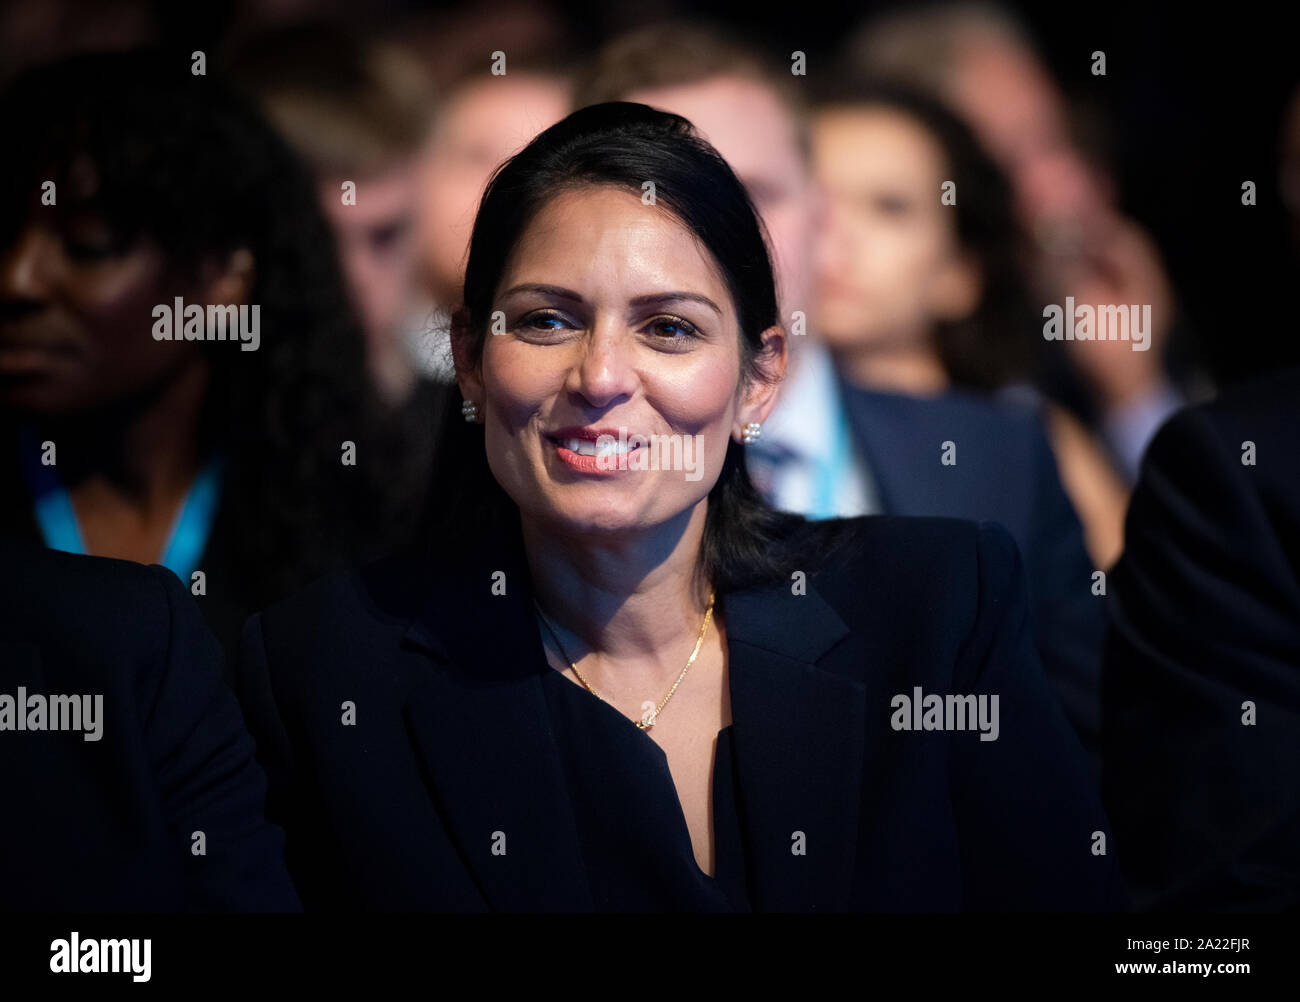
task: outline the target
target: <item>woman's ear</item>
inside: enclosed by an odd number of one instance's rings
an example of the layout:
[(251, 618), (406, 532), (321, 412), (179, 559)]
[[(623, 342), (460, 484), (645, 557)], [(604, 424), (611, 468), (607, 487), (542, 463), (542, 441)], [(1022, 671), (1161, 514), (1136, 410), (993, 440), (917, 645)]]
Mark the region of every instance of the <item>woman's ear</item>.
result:
[(760, 354), (759, 364), (769, 378), (753, 380), (748, 388), (743, 402), (737, 413), (733, 434), (739, 442), (742, 438), (744, 426), (750, 423), (761, 424), (766, 421), (777, 400), (779, 391), (787, 366), (789, 355), (789, 343), (784, 329), (778, 324), (768, 328), (762, 333), (763, 349)]
[(943, 267), (930, 287), (930, 301), (932, 314), (938, 321), (957, 322), (965, 319), (977, 310), (983, 291), (983, 281), (982, 270), (974, 254), (968, 251), (962, 251), (957, 254)]
[(484, 400), (481, 380), (478, 373), (469, 361), (469, 350), (473, 339), (470, 331), (468, 310), (463, 307), (452, 313), (449, 331), (449, 337), (457, 383), (463, 399), (479, 404), (481, 413)]

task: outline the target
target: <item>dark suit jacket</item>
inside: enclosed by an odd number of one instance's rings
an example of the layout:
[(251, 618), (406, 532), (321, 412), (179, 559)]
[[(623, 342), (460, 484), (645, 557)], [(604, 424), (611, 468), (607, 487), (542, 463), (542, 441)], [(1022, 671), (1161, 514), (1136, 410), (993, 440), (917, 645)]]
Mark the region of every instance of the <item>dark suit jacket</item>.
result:
[[(956, 390), (931, 399), (862, 389), (841, 381), (840, 387), (853, 431), (876, 483), (885, 513), (950, 517), (1001, 522), (1016, 541), (1025, 562), (1036, 642), (1047, 674), (1055, 684), (1068, 717), (1086, 748), (1096, 754), (1100, 729), (1100, 663), (1106, 623), (1102, 597), (1092, 595), (1092, 566), (1085, 547), (1080, 522), (1061, 484), (1052, 452), (1035, 409)], [(942, 443), (954, 442), (956, 465), (941, 464)]]
[[(1125, 551), (1110, 580), (1111, 623), (1104, 678), (1105, 726), (1103, 783), (1135, 904), (1145, 908), (1249, 910), (1300, 907), (1300, 371), (1293, 371), (1179, 413), (1162, 428), (1148, 449), (1128, 514)], [(1255, 444), (1255, 465), (1242, 463), (1246, 442)], [(1254, 724), (1246, 724), (1247, 702), (1253, 704)]]
[[(266, 783), (234, 697), (222, 678), (220, 651), (188, 593), (166, 568), (60, 553), (35, 544), (0, 542), (0, 694), (97, 695), (104, 697), (101, 739), (85, 742), (82, 732), (0, 730), (0, 765), (5, 810), (0, 818), (0, 908), (21, 911), (251, 911), (300, 909), (283, 862), (283, 833), (263, 818)], [(193, 855), (191, 836), (197, 830), (206, 836), (206, 855)]]
[[(852, 520), (853, 539), (809, 571), (807, 595), (794, 595), (788, 581), (719, 594), (728, 647), (735, 752), (757, 909), (779, 911), (1021, 909), (1104, 909), (1122, 905), (1113, 855), (1092, 855), (1093, 833), (1108, 829), (1081, 750), (1043, 676), (1029, 633), (1018, 552), (1003, 529), (956, 521), (874, 517)], [(238, 679), (241, 698), (271, 784), (267, 813), (287, 828), (289, 868), (308, 909), (583, 911), (593, 907), (571, 800), (547, 718), (541, 680), (548, 667), (531, 604), (531, 586), (515, 519), (513, 532), (476, 539), (435, 561), (403, 556), (323, 583), (249, 620)], [(1000, 693), (1000, 737), (983, 743), (974, 732), (911, 732), (891, 729), (891, 698), (918, 685), (927, 693)], [(801, 555), (843, 521), (801, 524), (785, 543)], [(818, 851), (793, 858), (790, 835), (797, 828)], [(511, 832), (509, 855), (491, 855), (491, 832)], [(507, 594), (492, 596), (492, 572), (505, 571)], [(343, 702), (355, 705), (356, 725), (341, 725)]]

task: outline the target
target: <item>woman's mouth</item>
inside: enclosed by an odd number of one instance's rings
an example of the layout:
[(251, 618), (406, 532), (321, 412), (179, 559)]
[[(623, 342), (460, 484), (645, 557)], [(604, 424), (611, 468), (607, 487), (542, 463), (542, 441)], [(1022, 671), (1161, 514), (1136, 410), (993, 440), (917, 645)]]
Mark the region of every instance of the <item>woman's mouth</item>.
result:
[(644, 447), (644, 440), (639, 436), (629, 436), (625, 433), (614, 434), (603, 431), (595, 437), (578, 437), (567, 435), (545, 436), (555, 449), (555, 455), (563, 464), (572, 470), (585, 474), (610, 475), (629, 470), (628, 455)]
[(587, 440), (575, 438), (552, 438), (547, 436), (553, 443), (577, 455), (594, 457), (601, 456), (621, 456), (643, 446), (639, 437), (634, 439), (605, 437), (601, 440)]

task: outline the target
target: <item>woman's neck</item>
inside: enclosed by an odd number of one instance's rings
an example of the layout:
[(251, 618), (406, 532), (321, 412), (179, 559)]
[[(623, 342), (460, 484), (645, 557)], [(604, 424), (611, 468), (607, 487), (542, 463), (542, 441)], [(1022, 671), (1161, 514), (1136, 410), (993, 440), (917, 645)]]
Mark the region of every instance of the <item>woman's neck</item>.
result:
[(599, 673), (606, 674), (613, 665), (623, 676), (640, 675), (645, 682), (657, 681), (663, 671), (680, 672), (682, 664), (682, 635), (697, 635), (709, 599), (707, 586), (698, 589), (695, 572), (707, 509), (707, 497), (682, 516), (652, 530), (603, 539), (591, 533), (560, 534), (525, 517), (521, 521), (527, 558), (536, 597), (550, 623), (557, 627), (565, 652), (578, 662), (590, 653)]
[(166, 535), (201, 466), (200, 422), (210, 374), (206, 362), (200, 359), (180, 371), (160, 389), (140, 400), (41, 425), (42, 437), (55, 443), (57, 470), (72, 499), (88, 552), (139, 560), (158, 560)]
[(399, 341), (394, 340), (375, 351), (370, 361), (370, 373), (380, 399), (386, 407), (394, 408), (399, 407), (409, 399), (417, 381), (417, 372)]
[(877, 346), (864, 346), (860, 348), (837, 351), (835, 355), (837, 365), (848, 381), (858, 386), (920, 396), (934, 395), (942, 392), (949, 387), (950, 381), (937, 353), (928, 346), (881, 347)]

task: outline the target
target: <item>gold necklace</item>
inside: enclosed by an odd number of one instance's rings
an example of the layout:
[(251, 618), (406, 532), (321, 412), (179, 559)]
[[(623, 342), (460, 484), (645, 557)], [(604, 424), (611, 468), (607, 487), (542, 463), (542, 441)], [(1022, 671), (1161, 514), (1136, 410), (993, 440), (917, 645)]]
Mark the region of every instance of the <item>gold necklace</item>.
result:
[[(714, 605), (714, 593), (711, 588), (708, 604), (700, 632), (691, 655), (682, 671), (665, 697), (654, 710), (650, 711), (638, 722), (634, 722), (639, 729), (646, 730), (653, 726), (659, 714), (675, 692), (687, 672), (697, 659), (712, 616)], [(568, 662), (576, 677), (591, 694), (608, 703), (587, 681), (564, 649), (554, 628), (534, 598), (534, 604), (539, 615), (564, 659)]]

